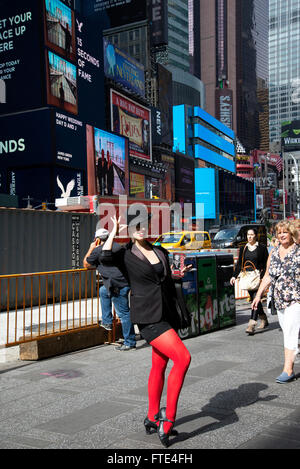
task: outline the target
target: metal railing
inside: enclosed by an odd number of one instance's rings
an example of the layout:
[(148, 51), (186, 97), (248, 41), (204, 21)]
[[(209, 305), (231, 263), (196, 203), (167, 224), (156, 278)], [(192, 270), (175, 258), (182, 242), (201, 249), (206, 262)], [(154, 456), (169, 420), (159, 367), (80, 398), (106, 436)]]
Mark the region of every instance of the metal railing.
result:
[[(26, 342), (55, 335), (62, 335), (78, 329), (85, 329), (97, 325), (100, 318), (101, 312), (99, 293), (100, 280), (95, 269), (78, 269), (76, 270), (69, 270), (7, 275), (0, 275), (0, 347), (14, 346)], [(114, 318), (113, 325), (115, 326), (116, 317), (113, 309)], [(114, 340), (114, 328), (113, 326), (112, 340)]]

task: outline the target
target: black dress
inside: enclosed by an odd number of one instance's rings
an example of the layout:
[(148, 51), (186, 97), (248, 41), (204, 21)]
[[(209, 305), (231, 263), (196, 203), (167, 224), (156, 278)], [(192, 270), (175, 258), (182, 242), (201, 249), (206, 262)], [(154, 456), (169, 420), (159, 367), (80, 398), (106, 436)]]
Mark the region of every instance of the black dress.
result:
[[(148, 343), (152, 342), (155, 339), (168, 330), (172, 329), (171, 325), (168, 323), (167, 319), (168, 313), (167, 315), (168, 310), (165, 303), (164, 304), (162, 317), (159, 322), (150, 324), (137, 324), (142, 337)], [(158, 264), (152, 264), (152, 266), (158, 276), (159, 277), (163, 277), (164, 273), (163, 265), (161, 260)]]

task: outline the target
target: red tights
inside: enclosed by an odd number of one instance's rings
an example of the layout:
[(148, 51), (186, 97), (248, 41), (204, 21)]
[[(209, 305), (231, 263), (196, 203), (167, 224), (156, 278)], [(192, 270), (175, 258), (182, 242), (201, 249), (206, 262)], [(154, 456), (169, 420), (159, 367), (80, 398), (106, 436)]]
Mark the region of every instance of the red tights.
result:
[[(149, 377), (148, 384), (149, 407), (148, 412), (148, 418), (153, 421), (155, 416), (159, 411), (161, 397), (164, 385), (165, 375), (165, 371), (170, 358), (173, 362), (173, 366), (169, 374), (167, 384), (167, 395), (166, 414), (167, 418), (173, 421), (175, 420), (179, 396), (184, 380), (187, 371), (190, 363), (191, 357), (189, 352), (175, 331), (170, 329), (155, 339), (150, 344), (152, 347), (152, 366)], [(172, 424), (167, 421), (164, 425), (164, 431), (168, 432)]]

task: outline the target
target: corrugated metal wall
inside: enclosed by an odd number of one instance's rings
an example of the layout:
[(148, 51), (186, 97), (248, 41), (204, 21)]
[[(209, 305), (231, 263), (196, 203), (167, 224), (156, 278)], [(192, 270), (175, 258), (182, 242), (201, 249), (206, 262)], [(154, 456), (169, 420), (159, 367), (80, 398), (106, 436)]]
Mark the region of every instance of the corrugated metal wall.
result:
[[(82, 268), (85, 254), (93, 240), (98, 218), (92, 214), (43, 211), (20, 209), (0, 208), (0, 275), (25, 273), (42, 272)], [(1, 305), (6, 304), (6, 296), (5, 289), (1, 291)], [(15, 299), (12, 290), (10, 304), (15, 304)], [(37, 296), (36, 287), (34, 287), (34, 297)], [(78, 286), (75, 293), (78, 297)]]
[[(19, 209), (0, 208), (0, 275), (8, 274), (62, 270), (82, 267), (84, 255), (93, 239), (97, 222), (97, 217), (91, 214), (79, 213), (73, 213)], [(73, 251), (79, 249), (78, 253)]]

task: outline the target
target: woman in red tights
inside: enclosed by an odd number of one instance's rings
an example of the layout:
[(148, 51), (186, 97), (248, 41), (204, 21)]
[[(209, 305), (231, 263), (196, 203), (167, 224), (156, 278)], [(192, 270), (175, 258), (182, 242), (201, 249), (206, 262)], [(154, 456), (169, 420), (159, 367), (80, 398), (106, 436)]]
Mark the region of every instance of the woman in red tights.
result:
[[(152, 347), (152, 365), (148, 382), (148, 396), (149, 402), (148, 413), (144, 423), (147, 434), (151, 433), (151, 429), (155, 429), (163, 445), (167, 447), (169, 443), (169, 436), (176, 433), (172, 430), (175, 421), (179, 396), (191, 358), (190, 354), (176, 332), (182, 325), (178, 319), (180, 315), (174, 314), (175, 308), (179, 308), (174, 284), (171, 274), (167, 251), (161, 247), (151, 245), (146, 239), (147, 221), (141, 219), (137, 226), (128, 214), (127, 220), (132, 241), (117, 253), (113, 254), (111, 250), (112, 244), (119, 228), (119, 221), (113, 216), (114, 227), (103, 247), (101, 261), (105, 263), (117, 265), (128, 279), (131, 287), (130, 305), (131, 321), (137, 325), (142, 336)], [(165, 371), (170, 358), (173, 362), (173, 366), (169, 374), (167, 384), (167, 397), (166, 408), (159, 408), (165, 379)]]

